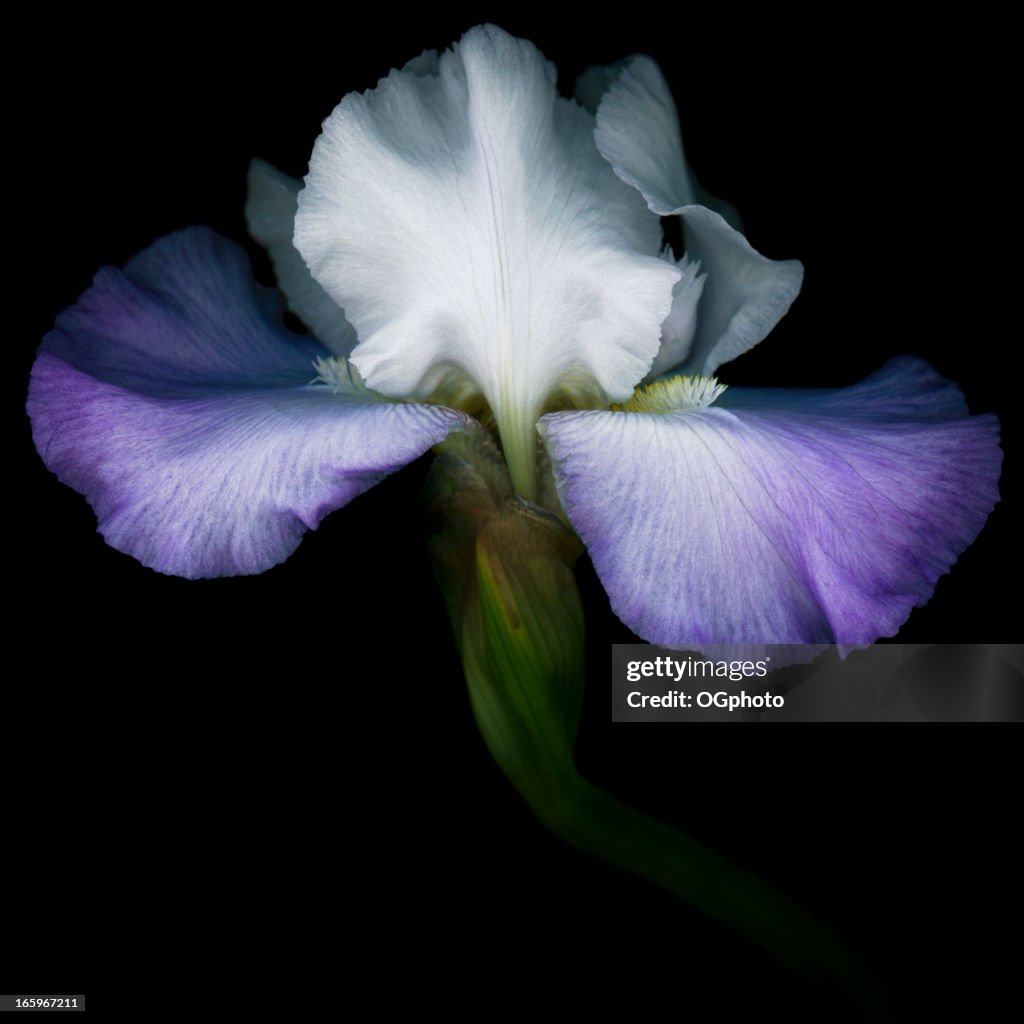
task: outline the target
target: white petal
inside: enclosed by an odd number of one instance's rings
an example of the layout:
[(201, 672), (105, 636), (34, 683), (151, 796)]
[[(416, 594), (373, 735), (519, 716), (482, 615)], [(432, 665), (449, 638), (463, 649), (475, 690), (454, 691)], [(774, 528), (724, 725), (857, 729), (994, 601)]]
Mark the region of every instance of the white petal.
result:
[(620, 183), (593, 144), (593, 119), (575, 103), (557, 98), (551, 68), (532, 45), (489, 26), (474, 29), (439, 60), (437, 77), (395, 71), (369, 93), (347, 96), (327, 121), (315, 148), (296, 220), (296, 243), (316, 278), (347, 313), (362, 338), (352, 357), (369, 386), (388, 396), (438, 399), (473, 390), (493, 409), (517, 485), (524, 494), (531, 490), (536, 416), (556, 402), (603, 403), (627, 399), (654, 359), (678, 271), (656, 257), (661, 228), (634, 192)]
[(657, 64), (649, 56), (631, 59), (600, 101), (597, 116), (596, 140), (598, 147), (622, 180), (640, 190), (652, 211), (665, 216), (676, 213), (680, 207), (698, 202), (693, 181), (685, 160), (677, 111), (670, 92)]
[(685, 257), (676, 263), (683, 275), (673, 289), (673, 303), (671, 312), (662, 327), (662, 338), (659, 352), (645, 380), (650, 381), (681, 364), (688, 356), (698, 323), (698, 309), (707, 276), (700, 272), (700, 263)]
[[(588, 95), (607, 85), (598, 107), (596, 138), (601, 153), (610, 161), (619, 177), (642, 192), (651, 210), (662, 215), (682, 215), (687, 259), (699, 262), (707, 280), (702, 297), (678, 283), (671, 321), (665, 325), (662, 349), (647, 379), (678, 367), (684, 372), (711, 376), (719, 366), (755, 346), (771, 331), (799, 293), (804, 270), (797, 261), (770, 261), (755, 251), (737, 229), (738, 217), (731, 206), (709, 196), (698, 185), (686, 163), (675, 105), (658, 65), (648, 57), (632, 58), (609, 86), (610, 75), (593, 68), (582, 80)], [(695, 336), (692, 332), (692, 300), (700, 296)], [(691, 330), (690, 338), (684, 341), (686, 328)]]
[(640, 190), (652, 211), (664, 215), (676, 214), (682, 206), (697, 203), (715, 209), (732, 227), (741, 228), (739, 214), (731, 204), (712, 195), (702, 188), (686, 161), (677, 111), (671, 93), (656, 61), (640, 55), (620, 64), (588, 69), (577, 82), (577, 94), (584, 105), (597, 110), (597, 144), (602, 153), (613, 165), (620, 178)]
[(356, 342), (355, 332), (342, 310), (312, 277), (293, 243), (294, 223), (300, 182), (281, 172), (264, 161), (256, 159), (250, 165), (245, 213), (251, 236), (268, 250), (280, 287), (290, 308), (312, 331), (321, 342), (337, 355), (349, 355)]
[(710, 376), (724, 363), (751, 349), (767, 336), (788, 309), (798, 294), (803, 280), (803, 266), (796, 260), (772, 261), (755, 251), (741, 233), (730, 227), (719, 214), (700, 206), (689, 206), (682, 210), (687, 257), (699, 260), (707, 279), (699, 309), (697, 329), (688, 358), (680, 368), (684, 372)]

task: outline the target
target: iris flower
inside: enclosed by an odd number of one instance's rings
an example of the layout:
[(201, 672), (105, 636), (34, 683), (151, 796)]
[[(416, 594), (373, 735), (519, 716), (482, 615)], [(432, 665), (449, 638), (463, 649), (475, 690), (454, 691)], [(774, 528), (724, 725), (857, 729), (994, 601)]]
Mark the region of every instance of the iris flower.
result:
[[(307, 530), (383, 478), (459, 432), (493, 436), (519, 499), (563, 518), (583, 541), (619, 617), (639, 636), (660, 644), (869, 642), (894, 633), (979, 531), (996, 501), (1000, 455), (995, 417), (970, 417), (959, 390), (917, 359), (895, 359), (856, 387), (836, 391), (728, 390), (715, 378), (721, 366), (760, 343), (789, 308), (802, 283), (800, 263), (768, 260), (749, 246), (731, 213), (704, 196), (687, 170), (673, 101), (654, 61), (642, 57), (583, 76), (578, 102), (557, 96), (553, 69), (532, 45), (489, 26), (472, 30), (443, 56), (429, 51), (363, 94), (348, 94), (324, 124), (303, 186), (259, 162), (251, 170), (248, 214), (252, 234), (269, 249), (287, 304), (313, 331), (307, 337), (285, 329), (279, 296), (254, 284), (242, 250), (204, 228), (163, 237), (120, 271), (106, 268), (45, 339), (33, 370), (28, 406), (38, 451), (60, 479), (88, 497), (106, 541), (157, 571), (194, 578), (263, 572), (288, 557)], [(661, 217), (681, 217), (686, 247), (682, 259), (663, 249)]]

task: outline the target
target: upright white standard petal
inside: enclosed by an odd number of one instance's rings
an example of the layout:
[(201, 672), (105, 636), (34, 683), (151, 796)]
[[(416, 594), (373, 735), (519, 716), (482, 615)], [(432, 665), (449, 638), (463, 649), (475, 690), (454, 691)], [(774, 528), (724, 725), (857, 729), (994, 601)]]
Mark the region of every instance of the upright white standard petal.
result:
[(750, 350), (766, 337), (788, 310), (799, 293), (803, 279), (803, 265), (797, 260), (771, 260), (758, 253), (741, 233), (733, 228), (717, 213), (702, 206), (687, 206), (681, 210), (687, 257), (699, 261), (707, 279), (699, 305), (695, 334), (686, 359), (679, 367), (682, 373), (712, 376), (719, 366)]
[(640, 190), (652, 210), (661, 215), (674, 214), (683, 206), (698, 202), (695, 184), (685, 160), (677, 111), (670, 92), (658, 66), (650, 57), (637, 57), (627, 62), (619, 74), (609, 85), (598, 106), (596, 136), (597, 146), (622, 180)]
[(342, 310), (313, 278), (293, 243), (295, 214), (301, 182), (283, 173), (264, 161), (256, 159), (251, 162), (248, 178), (248, 191), (245, 212), (250, 234), (267, 250), (273, 264), (279, 287), (287, 301), (289, 309), (305, 323), (322, 343), (336, 355), (348, 356), (356, 342), (355, 331)]
[[(709, 196), (699, 187), (686, 163), (675, 104), (658, 65), (648, 57), (636, 57), (627, 62), (600, 99), (595, 137), (599, 149), (622, 180), (641, 192), (653, 213), (682, 216), (687, 260), (699, 261), (706, 278), (703, 293), (678, 285), (670, 324), (665, 325), (663, 346), (647, 379), (677, 368), (687, 374), (712, 375), (722, 363), (734, 359), (763, 340), (789, 308), (799, 292), (804, 272), (796, 260), (771, 261), (752, 248), (738, 228), (738, 218), (731, 206)], [(695, 327), (681, 344), (679, 325)], [(591, 74), (591, 90), (605, 78)]]
[(657, 63), (649, 57), (639, 56), (614, 65), (588, 69), (577, 82), (577, 96), (584, 105), (597, 112), (596, 142), (621, 179), (640, 190), (652, 211), (669, 216), (685, 205), (700, 204), (715, 210), (735, 229), (741, 228), (739, 214), (731, 204), (712, 195), (702, 188), (686, 161), (677, 110), (667, 83)]
[(657, 256), (661, 229), (635, 191), (618, 180), (594, 144), (592, 115), (556, 95), (552, 70), (535, 47), (488, 25), (471, 31), (437, 62), (437, 75), (395, 71), (369, 93), (347, 96), (324, 124), (299, 201), (295, 243), (316, 278), (353, 321), (361, 340), (351, 357), (369, 386), (387, 396), (444, 401), (465, 408), (486, 404), (494, 414), (515, 485), (528, 498), (535, 494), (536, 420), (553, 407), (598, 406), (626, 399), (653, 363), (679, 271)]

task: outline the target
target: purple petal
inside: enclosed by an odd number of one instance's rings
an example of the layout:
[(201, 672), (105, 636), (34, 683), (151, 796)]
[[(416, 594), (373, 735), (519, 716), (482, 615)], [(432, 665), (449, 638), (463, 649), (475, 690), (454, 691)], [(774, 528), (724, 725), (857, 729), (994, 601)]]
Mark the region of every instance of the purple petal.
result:
[(445, 408), (387, 403), (362, 390), (309, 385), (316, 372), (310, 359), (328, 353), (316, 343), (290, 335), (272, 320), (277, 311), (248, 276), (244, 255), (233, 245), (200, 228), (166, 237), (135, 259), (123, 273), (104, 269), (76, 306), (64, 313), (45, 343), (33, 369), (28, 404), (36, 445), (48, 467), (63, 481), (85, 495), (96, 512), (100, 531), (109, 543), (158, 571), (194, 578), (260, 572), (285, 559), (306, 531), (390, 472), (417, 458), (465, 418)]
[[(541, 422), (567, 515), (586, 545), (618, 616), (644, 639), (671, 647), (717, 643), (866, 643), (894, 634), (913, 608), (929, 599), (936, 581), (975, 538), (998, 498), (998, 422), (993, 416), (966, 417), (958, 390), (917, 359), (894, 361), (858, 387), (830, 392), (728, 392), (729, 406), (660, 414), (585, 412), (551, 414)], [(917, 394), (934, 396), (931, 417)]]
[(238, 246), (206, 228), (191, 228), (165, 236), (133, 258), (122, 271), (109, 267), (101, 268), (89, 289), (59, 317), (40, 347), (98, 379), (156, 395), (185, 392), (196, 386), (258, 387), (307, 384), (316, 376), (312, 361), (331, 354), (315, 340), (294, 335), (280, 324), (280, 296), (253, 283), (248, 258)]
[(864, 418), (884, 423), (898, 419), (932, 421), (967, 418), (969, 414), (967, 403), (957, 385), (941, 376), (927, 363), (915, 357), (903, 356), (890, 359), (886, 365), (854, 386), (835, 389), (728, 388), (716, 402), (718, 407), (751, 409), (757, 407), (769, 409), (781, 406), (845, 418)]

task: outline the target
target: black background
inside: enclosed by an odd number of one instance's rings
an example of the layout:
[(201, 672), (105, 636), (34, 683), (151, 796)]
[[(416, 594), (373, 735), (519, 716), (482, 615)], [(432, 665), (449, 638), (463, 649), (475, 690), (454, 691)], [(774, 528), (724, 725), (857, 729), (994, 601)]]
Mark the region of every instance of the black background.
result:
[[(584, 67), (641, 51), (658, 58), (676, 92), (690, 161), (705, 187), (739, 207), (752, 245), (771, 257), (800, 257), (807, 270), (802, 296), (768, 341), (722, 372), (727, 383), (805, 385), (851, 384), (900, 351), (920, 354), (962, 385), (973, 410), (1001, 415), (1007, 457), (1002, 500), (980, 538), (898, 637), (908, 643), (1018, 639), (1016, 491), (1020, 434), (1001, 243), (1010, 196), (1000, 185), (1002, 108), (996, 25), (900, 24), (872, 17), (750, 23), (739, 16), (663, 20), (575, 11), (573, 25), (479, 9), (464, 17), (347, 11), (323, 18), (297, 9), (286, 18), (215, 30), (203, 17), (109, 23), (97, 17), (38, 23), (15, 43), (33, 71), (12, 90), (7, 135), (15, 140), (8, 306), (17, 314), (6, 378), (16, 484), (9, 494), (14, 604), (3, 712), (6, 992), (32, 982), (94, 992), (93, 1009), (153, 984), (179, 1009), (192, 989), (262, 987), (282, 1006), (291, 994), (341, 1005), (358, 989), (383, 1008), (401, 999), (454, 1008), (483, 982), (482, 1014), (516, 997), (561, 1010), (600, 1000), (646, 1018), (665, 997), (682, 1013), (709, 999), (725, 1017), (765, 1009), (830, 1018), (768, 960), (663, 894), (564, 846), (541, 830), (490, 760), (471, 719), (445, 617), (428, 565), (417, 503), (425, 462), (394, 476), (324, 523), (286, 563), (257, 578), (193, 582), (158, 576), (104, 545), (86, 502), (50, 476), (35, 455), (22, 409), (29, 368), (37, 342), (103, 263), (120, 264), (164, 232), (202, 222), (242, 241), (245, 167), (254, 154), (300, 176), (322, 120), (346, 91), (369, 87), (393, 66), (489, 17), (536, 42), (558, 66), (563, 90)], [(923, 1005), (987, 1004), (1019, 959), (996, 925), (1019, 920), (1020, 843), (1011, 834), (1020, 773), (1009, 729), (972, 727), (743, 729), (611, 725), (607, 718), (608, 644), (629, 640), (586, 564), (579, 570), (589, 621), (588, 699), (579, 748), (580, 769), (600, 783), (760, 872), (819, 913)]]

